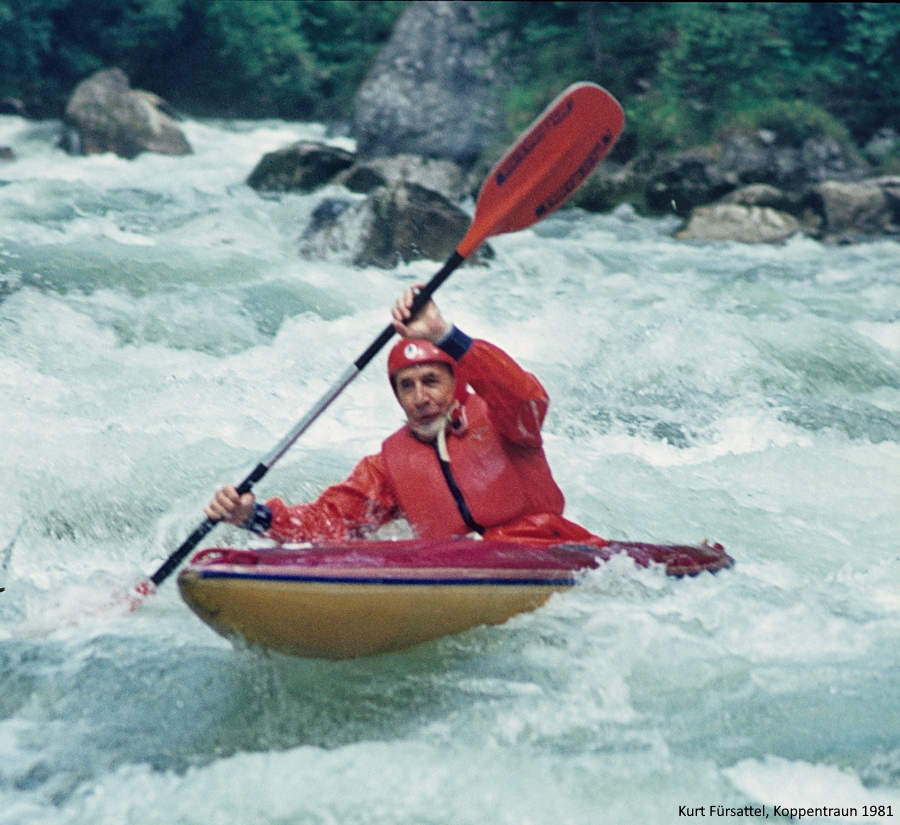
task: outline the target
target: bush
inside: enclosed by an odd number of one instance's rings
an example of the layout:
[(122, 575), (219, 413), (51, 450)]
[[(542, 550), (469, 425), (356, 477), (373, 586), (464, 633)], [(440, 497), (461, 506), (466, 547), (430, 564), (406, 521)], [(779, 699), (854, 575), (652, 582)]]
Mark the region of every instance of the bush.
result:
[(0, 96), (22, 98), (35, 116), (59, 115), (76, 84), (97, 70), (114, 66), (124, 69), (135, 86), (152, 90), (196, 114), (253, 117), (281, 116), (294, 119), (349, 116), (354, 92), (375, 53), (391, 33), (395, 20), (407, 4), (402, 0), (359, 2), (344, 0), (134, 0), (124, 3), (103, 0), (0, 0)]
[[(514, 73), (506, 113), (510, 136), (522, 128), (565, 87), (578, 79), (598, 82), (618, 98), (627, 112), (626, 131), (612, 153), (618, 159), (710, 142), (722, 128), (769, 128), (790, 141), (805, 133), (838, 134), (823, 112), (844, 123), (855, 141), (862, 146), (878, 131), (900, 123), (900, 3), (546, 2), (485, 2), (478, 6), (488, 37), (500, 36), (508, 45), (502, 58)], [(406, 4), (406, 0), (159, 0), (0, 0), (0, 95), (21, 98), (35, 115), (59, 114), (74, 86), (95, 69), (120, 66), (136, 86), (153, 90), (194, 115), (336, 119), (350, 116), (355, 90)]]
[(743, 110), (717, 130), (717, 137), (726, 137), (739, 134), (754, 135), (763, 130), (773, 133), (777, 142), (784, 145), (799, 146), (807, 139), (826, 136), (835, 139), (843, 146), (852, 146), (852, 140), (847, 127), (835, 117), (819, 106), (800, 100), (773, 100), (754, 104)]
[(844, 142), (850, 136), (861, 145), (880, 129), (900, 123), (900, 3), (631, 3), (507, 2), (489, 3), (494, 29), (509, 33), (509, 47), (519, 91), (510, 101), (510, 123), (522, 123), (521, 107), (529, 106), (532, 113), (572, 80), (592, 80), (606, 87), (621, 100), (627, 115), (626, 130), (612, 154), (619, 159), (711, 142), (722, 130), (769, 128), (791, 142), (806, 134), (828, 134)]

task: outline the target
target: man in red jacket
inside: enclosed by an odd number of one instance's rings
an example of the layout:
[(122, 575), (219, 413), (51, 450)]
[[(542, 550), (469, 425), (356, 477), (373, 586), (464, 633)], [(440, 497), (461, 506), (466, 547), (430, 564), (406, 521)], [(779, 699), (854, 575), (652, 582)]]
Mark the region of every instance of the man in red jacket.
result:
[(403, 337), (389, 353), (388, 370), (393, 390), (407, 417), (407, 424), (383, 442), (381, 453), (362, 458), (345, 481), (327, 488), (313, 503), (291, 506), (276, 498), (260, 505), (251, 492), (240, 497), (233, 485), (220, 488), (206, 509), (207, 517), (241, 526), (281, 542), (362, 539), (391, 520), (405, 517), (419, 538), (440, 538), (478, 534), (486, 538), (548, 545), (564, 543), (603, 545), (607, 542), (563, 517), (564, 498), (551, 473), (542, 447), (541, 428), (550, 401), (540, 382), (497, 347), (483, 340), (474, 340), (443, 319), (433, 300), (413, 319), (409, 319), (416, 290), (411, 287), (397, 301), (392, 311), (394, 329)]

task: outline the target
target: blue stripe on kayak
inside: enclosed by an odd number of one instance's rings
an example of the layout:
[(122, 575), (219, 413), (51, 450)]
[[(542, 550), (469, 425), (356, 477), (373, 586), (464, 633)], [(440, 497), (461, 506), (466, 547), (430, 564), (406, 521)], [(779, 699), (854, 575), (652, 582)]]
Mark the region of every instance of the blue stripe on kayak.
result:
[(240, 579), (250, 581), (274, 581), (304, 583), (406, 585), (443, 586), (451, 585), (532, 586), (571, 586), (575, 584), (575, 578), (541, 579), (537, 578), (517, 579), (499, 579), (445, 578), (436, 579), (406, 578), (375, 578), (316, 576), (301, 576), (286, 574), (250, 574), (222, 571), (195, 571), (202, 579)]

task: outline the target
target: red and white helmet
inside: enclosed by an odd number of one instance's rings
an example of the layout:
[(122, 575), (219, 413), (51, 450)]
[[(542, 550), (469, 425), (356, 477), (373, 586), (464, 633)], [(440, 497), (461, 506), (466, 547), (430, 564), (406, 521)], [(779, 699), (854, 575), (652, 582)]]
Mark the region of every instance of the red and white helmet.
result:
[(396, 390), (394, 383), (394, 376), (399, 370), (412, 365), (437, 362), (446, 364), (450, 367), (455, 379), (455, 387), (454, 398), (460, 405), (464, 404), (467, 396), (467, 382), (463, 376), (458, 362), (448, 354), (431, 342), (423, 339), (401, 338), (392, 348), (389, 354), (387, 364), (387, 370), (392, 387)]
[(388, 358), (388, 374), (393, 384), (393, 377), (400, 369), (417, 364), (433, 362), (439, 362), (448, 364), (455, 374), (456, 361), (448, 354), (429, 341), (420, 339), (401, 338), (390, 351)]

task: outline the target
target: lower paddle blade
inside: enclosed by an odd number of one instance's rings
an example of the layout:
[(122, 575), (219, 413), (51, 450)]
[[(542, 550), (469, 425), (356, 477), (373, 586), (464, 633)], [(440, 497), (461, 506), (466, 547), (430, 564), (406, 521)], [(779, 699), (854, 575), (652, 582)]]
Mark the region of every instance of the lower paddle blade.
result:
[(544, 218), (562, 205), (584, 181), (613, 146), (624, 126), (624, 114), (620, 105), (606, 90), (594, 84), (583, 82), (571, 86), (553, 102), (491, 171), (480, 191), (472, 224), (456, 251), (465, 259), (488, 237), (525, 228)]
[(128, 605), (131, 612), (138, 610), (146, 599), (150, 596), (155, 594), (157, 590), (156, 586), (152, 580), (148, 578), (134, 587), (124, 598)]

